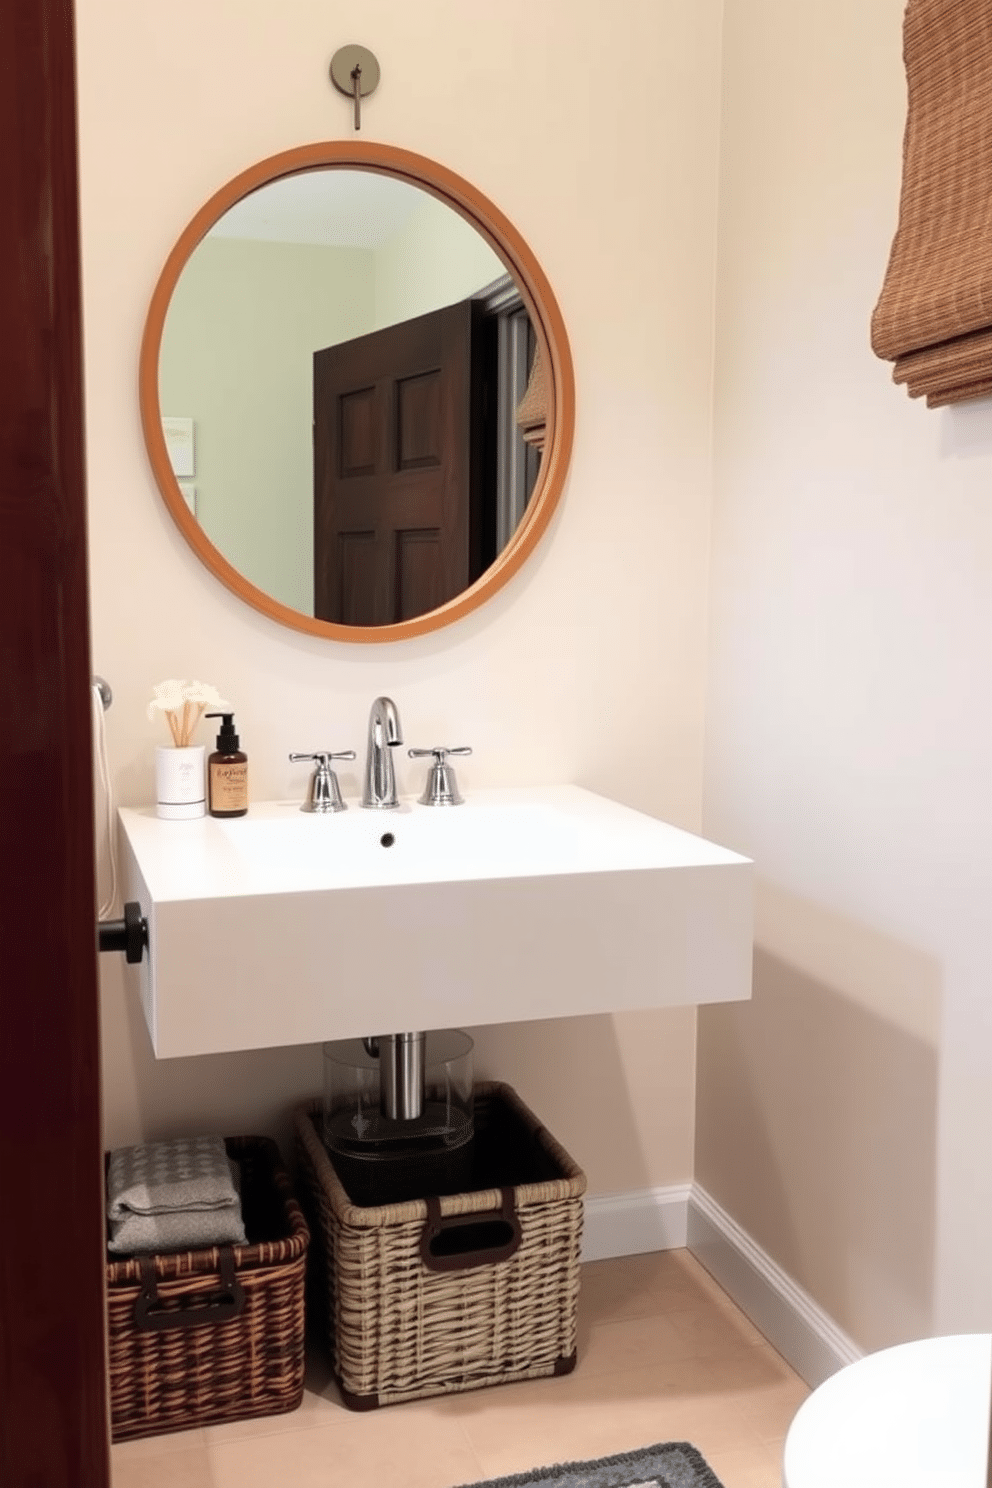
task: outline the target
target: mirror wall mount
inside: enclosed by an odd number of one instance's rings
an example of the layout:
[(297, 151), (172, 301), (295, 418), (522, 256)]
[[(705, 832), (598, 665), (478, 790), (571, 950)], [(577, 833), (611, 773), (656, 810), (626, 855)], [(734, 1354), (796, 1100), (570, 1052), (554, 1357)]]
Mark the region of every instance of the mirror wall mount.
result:
[(332, 82), (337, 89), (354, 100), (354, 127), (356, 131), (360, 130), (360, 101), (374, 92), (380, 79), (379, 62), (370, 50), (362, 46), (351, 44), (337, 50), (332, 58), (329, 71)]
[[(169, 254), (152, 295), (141, 345), (139, 372), (139, 400), (144, 437), (154, 477), (172, 519), (203, 564), (238, 597), (268, 617), (295, 630), (342, 642), (374, 643), (411, 638), (435, 631), (466, 616), (496, 594), (523, 566), (546, 531), (563, 491), (574, 433), (574, 377), (564, 321), (547, 278), (528, 245), (502, 212), (468, 181), (428, 158), (388, 145), (350, 141), (329, 141), (296, 147), (256, 163), (224, 185), (195, 214)], [(164, 434), (159, 381), (163, 335), (173, 292), (193, 252), (226, 212), (261, 187), (307, 172), (345, 169), (374, 173), (417, 187), (462, 216), (490, 247), (512, 277), (533, 327), (535, 351), (543, 375), (546, 419), (539, 471), (530, 499), (516, 529), (486, 569), (462, 591), (434, 609), (390, 624), (342, 624), (293, 608), (247, 579), (209, 538), (190, 507), (176, 476)]]

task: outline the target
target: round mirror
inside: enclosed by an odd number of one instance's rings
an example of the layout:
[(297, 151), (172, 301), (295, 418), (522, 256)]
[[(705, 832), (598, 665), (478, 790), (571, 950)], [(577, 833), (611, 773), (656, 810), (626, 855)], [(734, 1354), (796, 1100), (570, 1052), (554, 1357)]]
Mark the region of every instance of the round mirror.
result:
[(571, 447), (575, 398), (567, 337), (552, 292), (532, 253), (499, 210), (464, 180), (422, 157), (380, 145), (334, 142), (287, 151), (244, 172), (203, 205), (170, 254), (152, 299), (141, 350), (140, 401), (145, 438), (157, 484), (180, 530), (212, 572), (245, 601), (292, 628), (351, 642), (399, 639), (439, 628), (472, 610), (502, 586), (533, 550), (561, 494)]

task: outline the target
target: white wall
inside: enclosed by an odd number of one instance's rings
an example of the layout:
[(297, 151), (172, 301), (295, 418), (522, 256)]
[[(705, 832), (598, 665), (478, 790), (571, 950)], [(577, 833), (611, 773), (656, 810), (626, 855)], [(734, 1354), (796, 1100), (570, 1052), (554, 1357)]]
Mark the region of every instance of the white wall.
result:
[[(125, 804), (151, 800), (154, 730), (144, 713), (153, 682), (191, 674), (216, 684), (234, 704), (256, 799), (301, 794), (305, 771), (286, 762), (290, 749), (362, 747), (369, 702), (382, 691), (398, 700), (409, 743), (468, 742), (476, 751), (459, 772), (462, 786), (571, 779), (693, 828), (700, 808), (718, 102), (720, 0), (504, 0), (498, 26), (480, 26), (477, 6), (446, 0), (244, 5), (243, 0), (175, 0), (167, 16), (148, 0), (90, 0), (77, 11), (93, 664), (115, 689), (107, 733), (118, 799)], [(173, 525), (155, 489), (141, 440), (135, 376), (145, 310), (165, 256), (192, 212), (226, 180), (255, 160), (309, 140), (352, 137), (351, 111), (326, 78), (331, 52), (356, 37), (378, 54), (383, 82), (363, 109), (363, 136), (424, 153), (473, 181), (521, 230), (555, 288), (570, 335), (577, 382), (577, 429), (571, 473), (560, 509), (536, 556), (491, 604), (440, 634), (393, 646), (338, 645), (286, 631), (238, 602), (201, 567)], [(510, 1079), (584, 1166), (594, 1193), (687, 1180), (692, 1166), (694, 1014), (688, 1011), (494, 1029), (478, 1034), (478, 1072)], [(292, 1102), (320, 1089), (317, 1048), (156, 1064), (119, 958), (103, 958), (104, 1084), (108, 1143), (200, 1127), (283, 1130)], [(604, 68), (604, 37), (637, 60), (637, 78), (618, 101)]]
[(905, 99), (901, 44), (902, 0), (727, 0), (719, 256), (714, 525), (704, 828), (757, 860), (760, 882), (754, 1003), (705, 1011), (699, 1021), (697, 1178), (865, 1349), (934, 1331), (992, 1328), (992, 1171), (987, 1157), (992, 1123), (992, 831), (992, 403), (936, 412), (910, 401), (869, 349), (869, 316), (881, 286), (897, 214)]

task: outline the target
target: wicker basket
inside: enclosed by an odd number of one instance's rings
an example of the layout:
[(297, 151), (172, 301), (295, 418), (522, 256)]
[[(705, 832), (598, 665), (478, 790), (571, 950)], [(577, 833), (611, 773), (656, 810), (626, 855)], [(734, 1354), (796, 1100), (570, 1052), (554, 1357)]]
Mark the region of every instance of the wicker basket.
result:
[(476, 1143), (485, 1147), (477, 1172), (494, 1186), (448, 1196), (373, 1207), (352, 1204), (319, 1137), (322, 1103), (314, 1101), (295, 1112), (301, 1199), (309, 1213), (314, 1235), (310, 1266), (335, 1374), (345, 1404), (357, 1410), (498, 1384), (568, 1373), (575, 1366), (580, 1244), (586, 1179), (580, 1169), (507, 1085), (492, 1083), (475, 1088)]
[(242, 1209), (249, 1243), (125, 1259), (108, 1256), (107, 1290), (112, 1436), (116, 1440), (187, 1429), (208, 1423), (291, 1411), (301, 1403), (303, 1391), (305, 1272), (309, 1230), (274, 1142), (262, 1137), (226, 1138), (227, 1153), (240, 1163)]

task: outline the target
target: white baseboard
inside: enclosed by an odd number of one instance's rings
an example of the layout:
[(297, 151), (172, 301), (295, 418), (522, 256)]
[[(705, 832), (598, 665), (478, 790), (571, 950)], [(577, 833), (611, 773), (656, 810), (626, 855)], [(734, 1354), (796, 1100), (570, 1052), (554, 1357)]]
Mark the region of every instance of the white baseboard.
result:
[(688, 1208), (691, 1186), (682, 1185), (601, 1196), (585, 1197), (581, 1261), (591, 1261), (686, 1246)]
[(841, 1368), (861, 1357), (861, 1351), (821, 1308), (698, 1184), (586, 1198), (582, 1261), (589, 1261), (686, 1246), (806, 1383), (813, 1388)]
[(805, 1382), (814, 1388), (840, 1369), (862, 1357), (862, 1351), (797, 1283), (742, 1229), (700, 1185), (694, 1183), (690, 1197), (687, 1246)]

